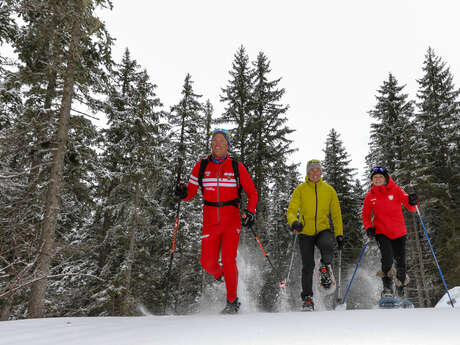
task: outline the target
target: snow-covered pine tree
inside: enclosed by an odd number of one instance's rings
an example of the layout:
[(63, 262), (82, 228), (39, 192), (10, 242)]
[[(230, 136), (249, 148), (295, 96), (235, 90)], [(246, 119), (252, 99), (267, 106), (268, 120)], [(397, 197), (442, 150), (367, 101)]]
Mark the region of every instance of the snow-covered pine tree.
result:
[[(433, 244), (439, 253), (438, 257), (440, 265), (444, 268), (446, 279), (450, 284), (460, 284), (460, 274), (456, 263), (460, 260), (459, 248), (460, 240), (459, 230), (460, 218), (458, 210), (458, 168), (458, 149), (459, 90), (455, 88), (452, 74), (444, 61), (436, 54), (432, 48), (428, 48), (423, 67), (424, 75), (418, 81), (416, 124), (417, 128), (417, 136), (413, 139), (416, 143), (416, 150), (417, 168), (414, 172), (418, 194), (421, 201), (421, 208), (425, 222), (431, 233)], [(440, 297), (442, 289), (436, 294), (432, 295), (435, 300)]]
[[(267, 194), (267, 207), (266, 218), (267, 230), (264, 235), (264, 239), (266, 242), (266, 247), (275, 268), (274, 272), (267, 265), (264, 274), (264, 284), (259, 295), (260, 303), (266, 311), (273, 311), (277, 304), (280, 290), (276, 283), (286, 279), (287, 272), (290, 262), (291, 255), (293, 250), (297, 251), (297, 246), (293, 249), (293, 234), (286, 220), (286, 212), (292, 194), (295, 188), (300, 182), (297, 163), (288, 167), (287, 173), (273, 178), (271, 186)], [(299, 282), (293, 278), (288, 290), (290, 292), (297, 291), (294, 287)]]
[(252, 96), (254, 85), (254, 77), (247, 53), (244, 47), (240, 46), (234, 57), (232, 65), (232, 69), (229, 73), (231, 77), (226, 87), (222, 89), (221, 102), (227, 103), (223, 115), (215, 121), (220, 124), (235, 126), (232, 137), (231, 154), (240, 161), (246, 164), (247, 159), (246, 154), (247, 142), (249, 138), (249, 131), (248, 124), (252, 115), (253, 104), (252, 101)]
[(363, 232), (361, 218), (361, 206), (363, 195), (355, 193), (355, 189), (359, 188), (354, 180), (355, 169), (350, 167), (351, 160), (338, 133), (332, 128), (328, 135), (324, 149), (325, 157), (322, 162), (323, 168), (323, 179), (336, 190), (341, 208), (343, 223), (344, 238), (346, 238), (344, 249), (353, 248), (361, 248), (363, 244)]
[(413, 102), (407, 100), (408, 95), (403, 93), (404, 87), (399, 85), (397, 80), (390, 72), (387, 81), (384, 81), (376, 97), (377, 103), (374, 109), (369, 111), (369, 115), (376, 120), (371, 126), (369, 153), (366, 158), (367, 167), (366, 172), (375, 166), (385, 166), (394, 179), (404, 186), (409, 184), (410, 180), (410, 172), (412, 169), (409, 158), (413, 143), (410, 139), (414, 133), (411, 121), (413, 117)]
[(214, 108), (212, 104), (209, 99), (208, 99), (203, 106), (205, 125), (205, 137), (203, 151), (203, 155), (205, 155), (208, 153), (211, 146), (211, 141), (212, 129), (211, 127), (213, 123), (213, 120)]
[[(74, 145), (73, 155), (68, 152), (73, 137), (69, 132), (74, 124), (82, 124), (79, 120), (73, 121), (70, 114), (72, 105), (77, 96), (87, 94), (96, 76), (100, 75), (101, 61), (108, 62), (107, 57), (110, 51), (110, 39), (103, 25), (94, 15), (95, 7), (109, 5), (108, 1), (100, 1), (96, 3), (76, 1), (61, 3), (33, 1), (24, 1), (6, 2), (22, 20), (20, 29), (15, 36), (10, 38), (19, 60), (18, 72), (9, 74), (9, 82), (19, 85), (23, 88), (23, 109), (10, 133), (16, 136), (17, 144), (16, 149), (7, 151), (6, 155), (11, 154), (21, 161), (17, 173), (24, 179), (18, 184), (25, 188), (21, 201), (22, 205), (16, 203), (15, 208), (28, 213), (18, 225), (16, 233), (26, 230), (30, 237), (20, 246), (28, 249), (28, 253), (20, 258), (23, 264), (32, 263), (34, 267), (26, 272), (33, 275), (23, 276), (21, 283), (27, 282), (32, 278), (37, 278), (30, 286), (28, 315), (32, 317), (43, 317), (47, 312), (45, 308), (45, 294), (48, 289), (47, 284), (49, 275), (54, 274), (56, 270), (51, 271), (62, 257), (56, 257), (55, 240), (69, 229), (69, 218), (60, 217), (59, 209), (64, 210), (68, 206), (76, 208), (75, 199), (81, 208), (86, 201), (77, 198), (72, 200), (63, 194), (65, 190), (76, 192), (76, 186), (68, 186), (66, 173), (72, 171), (75, 178), (78, 173), (70, 168), (75, 154), (80, 155), (80, 145)], [(84, 131), (79, 132), (80, 128), (73, 129), (81, 135)], [(22, 306), (27, 298), (22, 297)]]
[[(175, 313), (185, 313), (197, 309), (201, 289), (200, 240), (202, 224), (202, 202), (199, 194), (192, 202), (182, 202), (180, 220), (176, 244), (176, 252), (169, 281), (164, 284), (170, 289), (168, 307), (172, 307)], [(183, 181), (188, 182), (188, 177), (193, 167), (198, 160), (202, 159), (209, 129), (209, 118), (205, 115), (202, 103), (198, 100), (201, 96), (194, 91), (191, 75), (187, 74), (185, 78), (181, 93), (182, 97), (177, 105), (173, 106), (169, 118), (169, 122), (172, 126), (171, 136), (174, 150), (171, 154), (171, 164), (175, 169), (175, 178), (170, 181), (170, 190), (172, 195), (175, 184), (179, 182), (179, 175)], [(174, 222), (176, 203), (173, 203), (170, 214), (171, 226), (164, 228), (166, 236), (172, 237), (172, 226)], [(165, 263), (164, 268), (169, 268), (169, 260)]]
[(134, 315), (137, 297), (133, 292), (137, 277), (143, 277), (144, 265), (159, 264), (159, 260), (141, 262), (136, 259), (138, 252), (145, 253), (152, 244), (151, 238), (159, 235), (150, 222), (155, 214), (158, 218), (158, 222), (165, 222), (165, 218), (160, 209), (152, 210), (157, 204), (155, 194), (163, 183), (162, 170), (165, 164), (162, 149), (166, 135), (161, 121), (162, 115), (160, 101), (154, 92), (156, 85), (152, 84), (146, 71), (142, 71), (137, 63), (126, 49), (121, 62), (114, 67), (108, 86), (108, 98), (104, 105), (108, 120), (108, 128), (102, 130), (103, 152), (101, 156), (102, 169), (98, 172), (100, 204), (102, 208), (98, 213), (100, 219), (100, 227), (95, 238), (99, 246), (93, 253), (99, 268), (99, 275), (107, 282), (95, 288), (96, 303), (89, 307), (91, 313), (110, 315)]
[[(287, 136), (294, 131), (286, 126), (287, 121), (286, 114), (288, 106), (281, 103), (285, 90), (277, 86), (282, 78), (270, 80), (270, 62), (264, 53), (260, 52), (253, 63), (252, 78), (254, 82), (254, 87), (252, 95), (252, 112), (246, 124), (247, 142), (242, 148), (246, 156), (245, 164), (250, 172), (259, 195), (256, 222), (254, 228), (262, 242), (266, 244), (267, 249), (271, 249), (274, 244), (271, 239), (278, 238), (279, 222), (286, 223), (285, 214), (276, 213), (269, 208), (279, 202), (275, 200), (270, 201), (272, 189), (277, 180), (286, 179), (295, 167), (288, 165), (289, 156), (296, 150), (290, 147), (292, 142)], [(273, 287), (273, 282), (280, 279), (279, 272), (271, 272), (271, 268), (264, 262), (265, 272), (264, 279), (266, 284)], [(252, 233), (246, 232), (243, 237), (243, 242), (254, 243), (254, 239), (244, 238), (248, 235), (252, 237)], [(261, 258), (260, 253), (256, 252), (257, 257)], [(280, 245), (285, 247), (287, 242)]]

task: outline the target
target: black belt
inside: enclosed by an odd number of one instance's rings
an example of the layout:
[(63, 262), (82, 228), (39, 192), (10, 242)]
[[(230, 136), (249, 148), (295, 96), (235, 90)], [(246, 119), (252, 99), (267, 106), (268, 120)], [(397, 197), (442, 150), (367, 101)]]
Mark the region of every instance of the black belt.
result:
[(219, 207), (230, 206), (234, 206), (238, 208), (239, 208), (240, 203), (240, 199), (239, 198), (231, 200), (222, 202), (212, 202), (205, 200), (204, 199), (204, 204), (208, 206)]

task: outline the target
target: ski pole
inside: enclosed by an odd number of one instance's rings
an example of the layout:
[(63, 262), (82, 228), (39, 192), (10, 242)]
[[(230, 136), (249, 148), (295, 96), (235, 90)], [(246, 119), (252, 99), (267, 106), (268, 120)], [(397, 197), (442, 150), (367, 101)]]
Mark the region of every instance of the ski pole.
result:
[(337, 303), (339, 303), (340, 305), (341, 299), (340, 295), (341, 293), (341, 276), (342, 258), (342, 251), (341, 248), (338, 252), (338, 279), (337, 292), (338, 290), (337, 299)]
[[(257, 235), (251, 225), (249, 228), (253, 234), (255, 239), (262, 251), (267, 260), (274, 271), (277, 272), (270, 259), (267, 252), (266, 251), (262, 245)], [(281, 280), (281, 281), (278, 282), (278, 285), (280, 288), (285, 286), (285, 282)], [(245, 215), (243, 215), (243, 220), (245, 217)]]
[(287, 285), (288, 284), (291, 271), (295, 254), (296, 249), (295, 247), (298, 235), (298, 232), (295, 232), (295, 235), (293, 244), (292, 249), (292, 253), (289, 267), (287, 277), (285, 281), (285, 285)]
[(444, 286), (448, 296), (451, 304), (453, 308), (455, 308), (454, 303), (455, 303), (455, 299), (454, 298), (454, 302), (451, 297), (446, 283), (440, 266), (439, 264), (432, 245), (427, 231), (420, 212), (417, 204), (415, 207), (425, 234), (429, 245), (436, 264), (442, 280)]
[(362, 258), (364, 254), (369, 242), (366, 242), (363, 248), (360, 256), (353, 274), (351, 279), (348, 285), (347, 290), (341, 303), (342, 304), (344, 304), (346, 300), (351, 287), (353, 281), (357, 271)]

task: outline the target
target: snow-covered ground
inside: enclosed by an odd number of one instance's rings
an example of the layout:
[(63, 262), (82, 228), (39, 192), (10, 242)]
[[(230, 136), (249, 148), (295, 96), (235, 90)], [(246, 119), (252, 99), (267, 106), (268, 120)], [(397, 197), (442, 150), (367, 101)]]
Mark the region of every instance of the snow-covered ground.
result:
[[(222, 344), (267, 345), (271, 344), (282, 345), (300, 344), (325, 345), (389, 344), (394, 345), (460, 345), (460, 309), (457, 301), (455, 310), (441, 299), (436, 308), (381, 310), (382, 309), (304, 312), (264, 313), (250, 312), (237, 315), (199, 314), (188, 316), (103, 317), (85, 318), (60, 318), (24, 320), (0, 322), (0, 345), (6, 345), (157, 345), (218, 345)], [(460, 286), (450, 290), (452, 297), (460, 301)]]

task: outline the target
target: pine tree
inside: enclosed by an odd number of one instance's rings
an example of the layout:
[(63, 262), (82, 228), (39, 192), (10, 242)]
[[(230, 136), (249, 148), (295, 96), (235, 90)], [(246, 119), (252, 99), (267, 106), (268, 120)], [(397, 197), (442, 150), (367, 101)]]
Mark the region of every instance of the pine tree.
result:
[(103, 220), (99, 232), (101, 247), (98, 260), (101, 276), (108, 281), (108, 285), (101, 287), (102, 291), (97, 293), (98, 298), (105, 303), (92, 306), (96, 311), (113, 315), (133, 315), (135, 311), (135, 296), (133, 292), (136, 274), (136, 257), (138, 250), (145, 250), (149, 244), (141, 240), (151, 236), (152, 200), (163, 181), (161, 177), (163, 163), (162, 150), (164, 131), (161, 124), (162, 112), (158, 109), (162, 104), (154, 92), (156, 85), (152, 84), (146, 71), (141, 71), (139, 66), (126, 49), (120, 64), (114, 68), (113, 75), (108, 86), (109, 94), (105, 109), (108, 119), (109, 128), (102, 130), (104, 151), (101, 157), (103, 170), (99, 178), (100, 188), (100, 196), (103, 208), (98, 214)]
[(445, 62), (429, 47), (423, 66), (424, 76), (417, 81), (419, 85), (416, 120), (417, 132), (417, 142), (416, 151), (417, 167), (415, 174), (418, 194), (422, 202), (421, 207), (425, 222), (432, 234), (434, 247), (439, 249), (439, 263), (444, 268), (447, 281), (457, 284), (460, 280), (460, 275), (456, 264), (460, 259), (458, 255), (458, 250), (460, 243), (458, 206), (457, 208), (458, 192), (458, 171), (454, 171), (454, 167), (458, 166), (458, 131), (459, 103), (458, 98), (460, 91), (456, 89), (453, 83), (453, 77)]
[(254, 87), (254, 77), (247, 53), (244, 47), (241, 45), (234, 57), (234, 61), (232, 65), (232, 69), (229, 73), (231, 77), (226, 87), (222, 89), (223, 94), (220, 101), (226, 103), (226, 107), (223, 114), (217, 121), (217, 123), (236, 125), (233, 131), (231, 150), (232, 154), (240, 161), (245, 163), (247, 159), (246, 154), (247, 142), (249, 138), (249, 131), (248, 124), (252, 116), (253, 104), (252, 95)]
[(332, 128), (327, 138), (324, 151), (325, 157), (322, 163), (324, 172), (323, 173), (323, 179), (336, 190), (340, 204), (343, 222), (343, 229), (346, 240), (344, 248), (357, 248), (362, 247), (363, 230), (361, 224), (361, 202), (363, 195), (359, 193), (360, 185), (354, 179), (354, 169), (350, 167), (351, 160), (343, 145), (343, 143), (340, 139), (340, 135)]
[[(176, 245), (176, 253), (173, 263), (173, 269), (168, 281), (164, 286), (174, 293), (169, 294), (168, 306), (173, 306), (175, 313), (189, 312), (197, 307), (197, 298), (200, 294), (201, 284), (201, 269), (199, 261), (200, 254), (200, 230), (202, 226), (202, 218), (201, 211), (202, 203), (198, 195), (192, 202), (183, 203), (181, 207), (180, 221)], [(203, 150), (206, 146), (209, 127), (209, 117), (203, 113), (203, 106), (199, 101), (200, 95), (196, 94), (193, 88), (193, 82), (189, 73), (187, 74), (181, 91), (182, 97), (178, 104), (172, 107), (169, 121), (172, 126), (171, 138), (173, 142), (172, 165), (175, 169), (175, 177), (169, 181), (170, 191), (172, 191), (180, 176), (182, 180), (187, 181), (186, 177), (191, 171), (196, 162), (203, 157)], [(176, 205), (171, 203), (171, 225), (175, 216)], [(167, 228), (169, 236), (172, 228)]]
[[(87, 122), (71, 118), (71, 108), (74, 100), (89, 93), (89, 89), (101, 71), (101, 62), (107, 62), (110, 49), (110, 39), (103, 26), (93, 14), (96, 6), (111, 5), (105, 1), (91, 2), (74, 1), (61, 3), (31, 0), (6, 3), (15, 16), (21, 17), (21, 27), (17, 29), (12, 25), (1, 27), (8, 31), (9, 39), (18, 54), (18, 70), (8, 74), (8, 90), (17, 90), (16, 94), (23, 98), (20, 111), (10, 129), (10, 137), (16, 136), (17, 146), (4, 152), (17, 172), (12, 179), (22, 190), (13, 197), (20, 203), (15, 203), (16, 208), (28, 213), (19, 221), (10, 222), (12, 230), (21, 235), (18, 243), (29, 251), (15, 251), (13, 257), (34, 270), (27, 270), (28, 275), (15, 282), (16, 286), (31, 286), (28, 311), (30, 317), (41, 317), (45, 315), (45, 295), (51, 270), (62, 257), (56, 257), (55, 245), (61, 240), (60, 235), (69, 230), (70, 222), (75, 226), (81, 222), (77, 217), (67, 217), (68, 213), (59, 211), (72, 204), (84, 209), (86, 201), (79, 199), (86, 188), (67, 185), (68, 174), (73, 175), (72, 184), (85, 176), (82, 170), (75, 169), (76, 162), (85, 155), (84, 150), (70, 140), (84, 140), (73, 136), (73, 131), (91, 136), (91, 127), (87, 132), (71, 126), (78, 125), (88, 126)], [(16, 34), (11, 36), (12, 28)]]
[(411, 168), (409, 158), (412, 147), (410, 139), (414, 133), (413, 128), (410, 122), (413, 116), (413, 102), (407, 100), (408, 95), (402, 93), (405, 86), (399, 86), (395, 77), (390, 73), (387, 81), (384, 81), (380, 89), (378, 90), (377, 103), (374, 109), (369, 112), (370, 116), (378, 121), (371, 124), (371, 132), (370, 151), (366, 159), (369, 171), (371, 167), (380, 166), (386, 167), (394, 179), (403, 184), (408, 184), (410, 180), (410, 172)]

